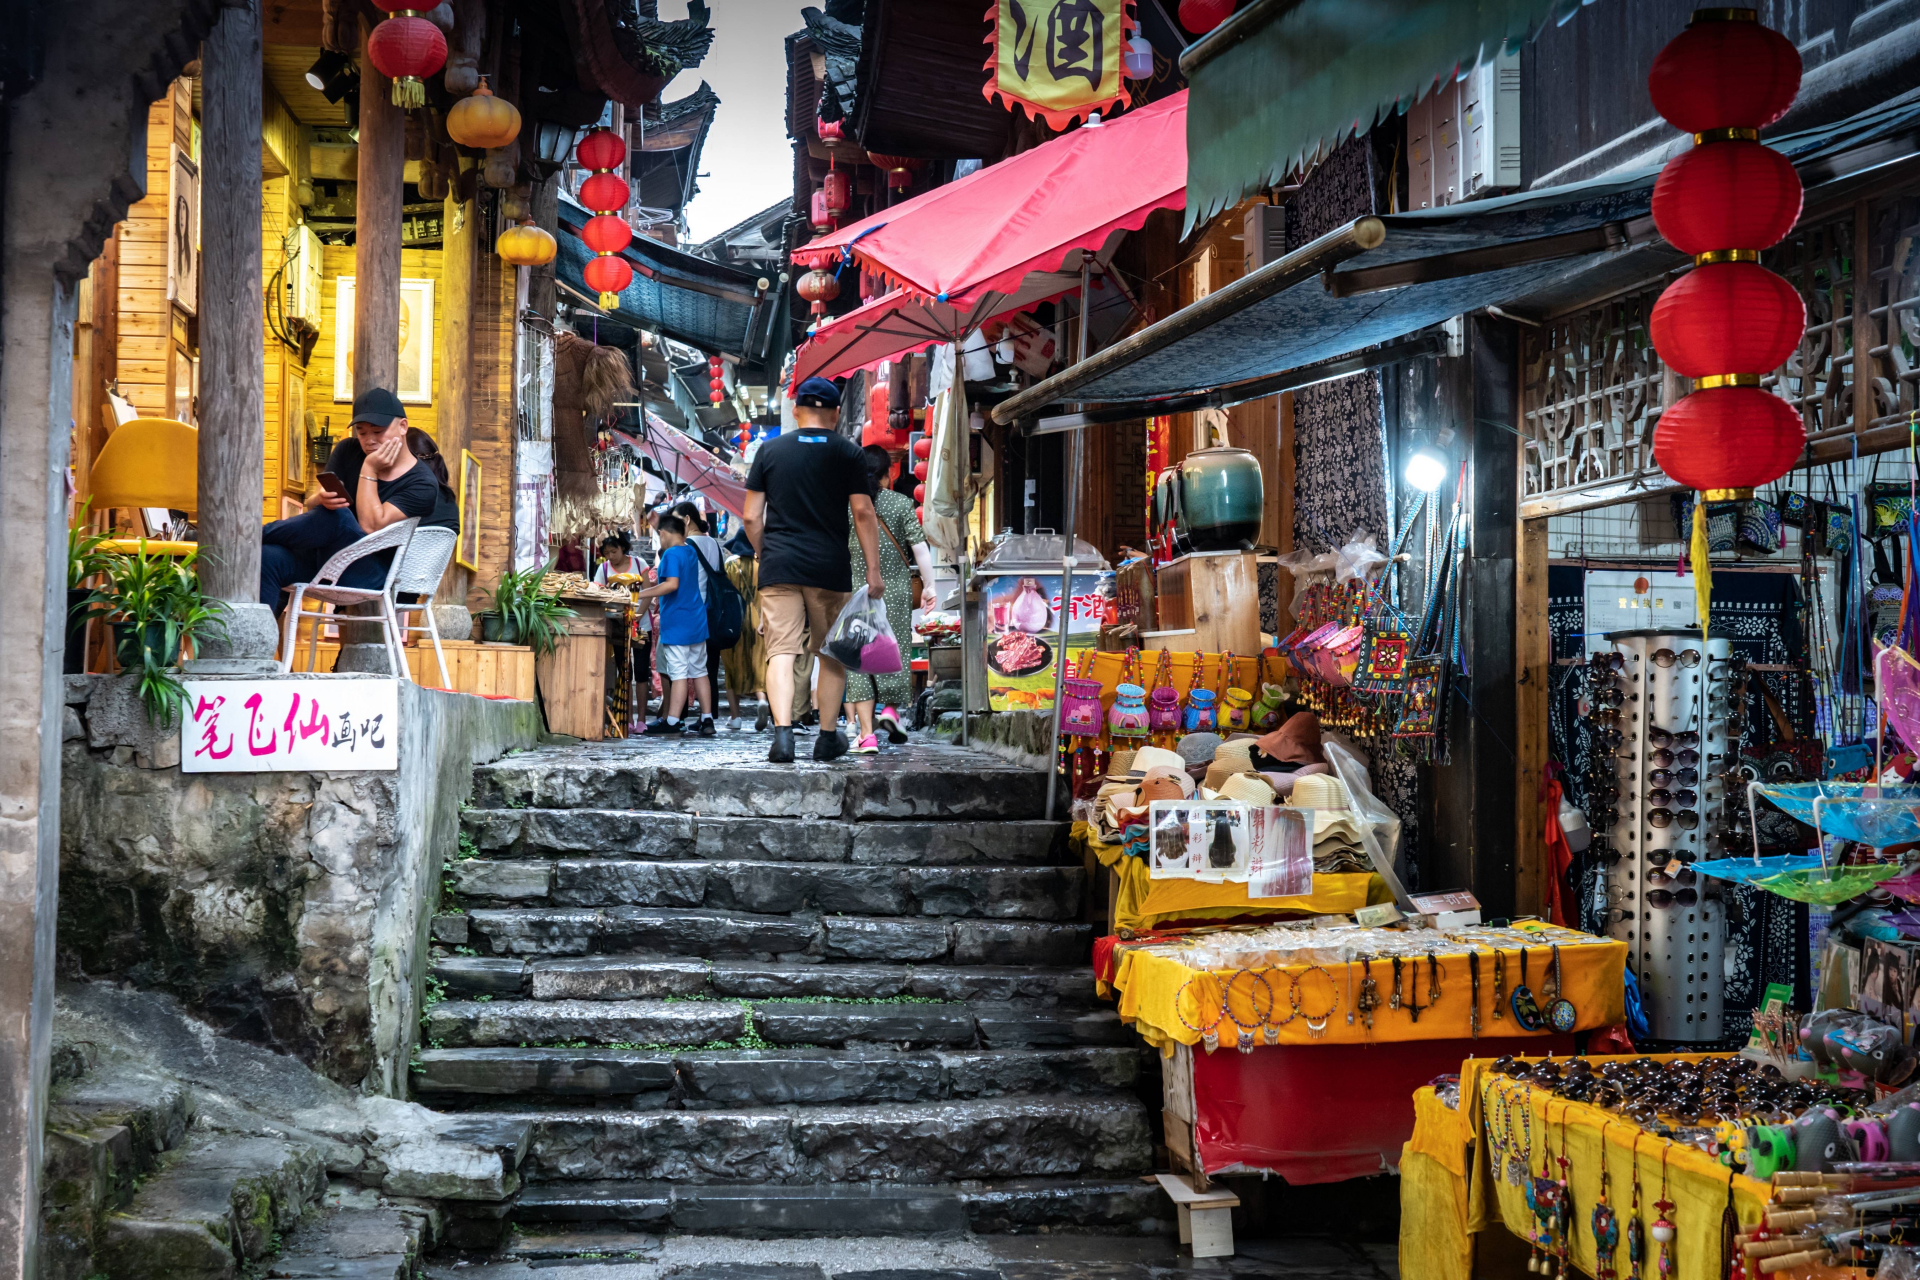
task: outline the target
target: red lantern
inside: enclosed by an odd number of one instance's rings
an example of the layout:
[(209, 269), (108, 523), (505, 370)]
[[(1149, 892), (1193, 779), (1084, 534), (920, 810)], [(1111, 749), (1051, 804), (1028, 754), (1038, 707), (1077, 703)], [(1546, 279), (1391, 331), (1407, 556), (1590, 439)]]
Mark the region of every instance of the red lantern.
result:
[(868, 161), (887, 172), (889, 188), (906, 189), (912, 185), (914, 172), (924, 167), (926, 163), (924, 159), (875, 153), (869, 152)]
[(836, 216), (851, 208), (851, 180), (847, 172), (831, 167), (824, 180), (823, 190), (828, 211)]
[(576, 158), (581, 167), (596, 171), (608, 171), (617, 168), (627, 156), (627, 144), (611, 129), (600, 128), (590, 132), (581, 139), (576, 148)]
[(447, 54), (446, 38), (433, 23), (408, 11), (408, 15), (386, 19), (376, 26), (368, 36), (366, 48), (367, 59), (379, 73), (392, 80), (392, 102), (403, 108), (417, 108), (425, 105), (425, 79), (444, 67)]
[(1789, 159), (1756, 141), (1734, 140), (1701, 145), (1671, 160), (1660, 173), (1652, 195), (1652, 215), (1661, 234), (1675, 248), (1691, 256), (1722, 249), (1766, 250), (1790, 232), (1802, 209), (1802, 185)]
[(843, 141), (844, 137), (844, 120), (827, 121), (816, 117), (816, 134), (822, 141), (831, 145)]
[(723, 376), (715, 376), (710, 379), (710, 389), (714, 391), (723, 391), (725, 385)]
[(1805, 327), (1805, 306), (1800, 294), (1784, 279), (1755, 263), (1727, 262), (1700, 266), (1667, 288), (1654, 306), (1650, 325), (1654, 345), (1669, 368), (1689, 378), (1735, 373), (1767, 373), (1783, 365), (1797, 347)]
[(840, 283), (834, 275), (819, 269), (815, 269), (802, 276), (796, 287), (800, 297), (810, 302), (812, 315), (825, 316), (826, 303), (838, 298), (840, 291)]
[(1234, 0), (1181, 0), (1177, 13), (1179, 24), (1190, 34), (1197, 36), (1210, 32), (1234, 12)]
[(1801, 59), (1791, 40), (1757, 22), (1752, 9), (1697, 9), (1686, 30), (1670, 42), (1656, 58), (1647, 82), (1655, 111), (1682, 131), (1695, 134), (1730, 128), (1758, 130), (1778, 120), (1794, 102), (1801, 80)]
[(599, 304), (603, 310), (610, 310), (618, 303), (618, 295), (632, 283), (633, 269), (625, 259), (618, 256), (597, 256), (587, 261), (583, 270), (583, 279), (586, 285), (599, 294)]
[(833, 229), (836, 220), (826, 204), (826, 196), (823, 189), (813, 191), (810, 202), (810, 225), (816, 234), (824, 235)]
[(619, 217), (610, 213), (603, 213), (590, 218), (582, 228), (580, 239), (598, 254), (613, 254), (621, 252), (632, 242), (632, 229)]
[(914, 462), (913, 469), (913, 473), (916, 479), (923, 481), (927, 478), (929, 463), (927, 459), (919, 459)]
[(926, 513), (924, 507), (917, 507), (915, 513), (917, 522), (924, 526), (926, 522)]
[(912, 496), (917, 504), (924, 502), (925, 488), (924, 484), (916, 484), (913, 490)]
[(1800, 459), (1807, 441), (1799, 413), (1782, 398), (1752, 385), (1730, 385), (1697, 390), (1663, 412), (1654, 431), (1654, 458), (1667, 475), (1681, 484), (1709, 494), (1761, 486), (1786, 473)]
[(629, 199), (630, 189), (627, 183), (617, 175), (610, 173), (597, 173), (585, 179), (580, 189), (578, 198), (583, 207), (595, 211), (607, 211), (624, 209)]
[(932, 450), (932, 441), (929, 436), (923, 435), (913, 443), (912, 449), (916, 458), (926, 459), (930, 457)]
[(725, 397), (722, 391), (716, 389), (710, 391), (710, 403), (717, 406), (723, 402)]

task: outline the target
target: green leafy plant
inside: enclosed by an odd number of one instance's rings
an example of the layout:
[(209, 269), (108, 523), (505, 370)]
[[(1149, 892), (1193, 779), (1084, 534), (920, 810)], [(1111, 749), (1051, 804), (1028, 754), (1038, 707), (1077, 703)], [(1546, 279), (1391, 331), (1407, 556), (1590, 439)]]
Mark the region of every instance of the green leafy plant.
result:
[(203, 595), (194, 566), (197, 550), (179, 558), (147, 554), (144, 539), (139, 552), (131, 556), (110, 556), (99, 571), (106, 581), (83, 602), (90, 616), (102, 618), (114, 629), (116, 657), (123, 673), (137, 677), (137, 691), (150, 723), (164, 730), (174, 725), (186, 702), (186, 689), (175, 675), (183, 644), (227, 634), (222, 606)]
[(90, 502), (81, 507), (69, 529), (68, 542), (69, 590), (83, 590), (88, 578), (107, 572), (115, 561), (125, 558), (103, 548), (111, 541), (110, 535), (89, 531), (86, 526)]
[(576, 613), (545, 588), (545, 578), (555, 562), (551, 561), (537, 570), (503, 572), (492, 595), (493, 611), (500, 617), (505, 641), (526, 644), (540, 654), (552, 654), (561, 633), (559, 620)]

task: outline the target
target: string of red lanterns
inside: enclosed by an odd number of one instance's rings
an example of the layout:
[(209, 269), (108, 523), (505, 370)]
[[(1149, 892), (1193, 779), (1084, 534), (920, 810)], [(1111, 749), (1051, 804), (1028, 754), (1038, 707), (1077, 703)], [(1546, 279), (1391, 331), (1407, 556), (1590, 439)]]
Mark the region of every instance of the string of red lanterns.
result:
[(392, 81), (391, 96), (394, 104), (402, 108), (418, 108), (425, 105), (425, 78), (443, 69), (448, 55), (444, 34), (415, 7), (416, 0), (374, 0), (376, 7), (391, 15), (373, 28), (367, 39), (366, 57), (377, 71)]
[(582, 206), (595, 215), (582, 226), (581, 239), (596, 255), (583, 268), (583, 282), (598, 293), (598, 304), (604, 311), (616, 308), (620, 293), (632, 283), (633, 268), (620, 254), (631, 243), (632, 231), (621, 214), (629, 200), (630, 186), (615, 172), (627, 157), (627, 142), (611, 129), (601, 128), (589, 132), (576, 146), (576, 161), (592, 174), (582, 183), (578, 197)]
[(712, 355), (708, 359), (710, 386), (710, 403), (716, 406), (722, 403), (725, 398), (725, 373), (723, 357)]
[(1805, 304), (1791, 284), (1758, 264), (1758, 256), (1788, 234), (1801, 212), (1801, 184), (1789, 160), (1758, 141), (1758, 131), (1783, 116), (1798, 92), (1801, 68), (1798, 52), (1784, 36), (1759, 24), (1754, 9), (1701, 9), (1657, 57), (1648, 81), (1653, 103), (1660, 116), (1694, 136), (1695, 147), (1666, 164), (1654, 188), (1651, 213), (1664, 239), (1694, 258), (1694, 269), (1666, 289), (1654, 307), (1650, 325), (1654, 346), (1668, 368), (1695, 380), (1695, 389), (1662, 412), (1654, 433), (1654, 458), (1670, 478), (1703, 494), (1695, 523), (1701, 526), (1704, 503), (1750, 497), (1753, 489), (1787, 473), (1805, 450), (1805, 429), (1796, 409), (1759, 385), (1762, 377), (1782, 365), (1798, 346), (1805, 329)]

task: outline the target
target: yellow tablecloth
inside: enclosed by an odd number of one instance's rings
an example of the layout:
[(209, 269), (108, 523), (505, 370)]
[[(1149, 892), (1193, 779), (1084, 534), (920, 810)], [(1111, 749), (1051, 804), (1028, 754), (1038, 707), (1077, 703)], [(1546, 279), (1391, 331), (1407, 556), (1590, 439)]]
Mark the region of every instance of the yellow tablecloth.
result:
[(1440, 1104), (1431, 1086), (1415, 1091), (1416, 1126), (1413, 1137), (1403, 1148), (1400, 1163), (1401, 1222), (1398, 1273), (1402, 1280), (1472, 1280), (1474, 1252), (1468, 1221), (1467, 1135), (1459, 1113)]
[[(1486, 1133), (1487, 1115), (1512, 1116), (1512, 1130), (1525, 1154), (1530, 1125), (1533, 1170), (1539, 1173), (1544, 1151), (1568, 1155), (1573, 1206), (1572, 1262), (1587, 1275), (1595, 1272), (1595, 1248), (1589, 1221), (1600, 1190), (1600, 1151), (1604, 1140), (1610, 1184), (1608, 1201), (1623, 1220), (1622, 1238), (1615, 1261), (1621, 1275), (1628, 1273), (1624, 1223), (1632, 1202), (1633, 1171), (1637, 1163), (1644, 1219), (1653, 1221), (1652, 1202), (1661, 1199), (1662, 1167), (1665, 1158), (1666, 1198), (1674, 1202), (1676, 1280), (1720, 1280), (1721, 1221), (1731, 1183), (1735, 1211), (1744, 1230), (1760, 1221), (1771, 1189), (1764, 1183), (1735, 1174), (1699, 1149), (1657, 1138), (1611, 1112), (1558, 1098), (1549, 1093), (1486, 1074), (1487, 1060), (1468, 1060), (1462, 1067), (1461, 1095), (1464, 1120), (1480, 1138), (1474, 1145), (1468, 1196), (1468, 1227), (1477, 1232), (1490, 1224), (1503, 1225), (1525, 1240), (1533, 1227), (1523, 1190), (1494, 1175)], [(1656, 1247), (1650, 1239), (1645, 1274), (1655, 1273)], [(1657, 1061), (1677, 1057), (1697, 1059), (1710, 1055), (1655, 1055)], [(1596, 1065), (1617, 1059), (1596, 1056), (1588, 1060)]]
[[(1229, 1012), (1247, 1026), (1258, 1025), (1272, 1004), (1271, 1020), (1278, 1022), (1290, 1014), (1288, 974), (1306, 975), (1307, 964), (1266, 971), (1267, 986), (1243, 977), (1226, 986), (1236, 971), (1198, 971), (1167, 957), (1135, 948), (1120, 953), (1111, 985), (1120, 993), (1117, 1012), (1151, 1043), (1170, 1053), (1172, 1043), (1199, 1044), (1226, 995)], [(1431, 1010), (1425, 1007), (1428, 973), (1424, 959), (1406, 968), (1405, 981), (1418, 982), (1422, 1006), (1417, 1023), (1407, 1011), (1385, 1008), (1392, 986), (1392, 961), (1373, 961), (1371, 968), (1381, 1000), (1370, 1032), (1362, 1022), (1346, 1023), (1351, 991), (1358, 992), (1366, 969), (1359, 963), (1322, 965), (1340, 1001), (1322, 1036), (1313, 1036), (1304, 1017), (1295, 1017), (1277, 1028), (1280, 1044), (1362, 1044), (1427, 1039), (1467, 1039), (1470, 1035), (1471, 978), (1466, 953), (1437, 953), (1443, 999)], [(1624, 1020), (1625, 942), (1601, 941), (1560, 948), (1563, 991), (1578, 1011), (1577, 1031), (1613, 1025)], [(1481, 958), (1481, 1035), (1525, 1036), (1511, 1018), (1492, 1019), (1491, 957)], [(1314, 1012), (1326, 1007), (1326, 982), (1315, 974), (1302, 994), (1303, 1007)], [(1508, 954), (1506, 969), (1509, 982), (1518, 982), (1518, 951)], [(1223, 1019), (1217, 1030), (1222, 1043), (1233, 1044), (1235, 1028)]]
[(1226, 883), (1214, 884), (1188, 880), (1151, 880), (1144, 859), (1124, 857), (1124, 846), (1093, 841), (1085, 823), (1075, 823), (1070, 837), (1074, 851), (1083, 856), (1089, 850), (1102, 865), (1113, 868), (1120, 879), (1112, 927), (1137, 933), (1150, 931), (1158, 922), (1170, 920), (1221, 920), (1278, 912), (1325, 914), (1350, 913), (1370, 903), (1391, 901), (1391, 894), (1376, 874), (1314, 875), (1314, 892), (1308, 896), (1250, 899), (1244, 884)]

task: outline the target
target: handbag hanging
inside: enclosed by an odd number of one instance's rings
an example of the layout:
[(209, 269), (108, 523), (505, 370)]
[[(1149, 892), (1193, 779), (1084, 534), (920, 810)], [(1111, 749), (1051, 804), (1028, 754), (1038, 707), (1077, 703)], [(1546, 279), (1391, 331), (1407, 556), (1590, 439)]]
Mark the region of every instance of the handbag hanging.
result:
[(1211, 689), (1202, 687), (1202, 673), (1206, 658), (1206, 654), (1196, 654), (1192, 680), (1188, 693), (1182, 726), (1187, 733), (1215, 731), (1217, 722), (1215, 695)]
[(1270, 648), (1262, 651), (1259, 661), (1257, 675), (1259, 694), (1251, 709), (1250, 716), (1254, 728), (1261, 733), (1269, 732), (1281, 725), (1280, 709), (1284, 699), (1284, 690), (1281, 683), (1267, 680), (1267, 665), (1269, 657), (1277, 655), (1276, 650)]
[(1061, 734), (1080, 738), (1097, 737), (1103, 731), (1105, 715), (1101, 700), (1103, 690), (1099, 681), (1090, 678), (1093, 649), (1084, 650), (1077, 673), (1063, 680), (1059, 725)]
[(1140, 654), (1138, 648), (1129, 648), (1124, 659), (1120, 680), (1116, 687), (1115, 701), (1107, 716), (1108, 732), (1112, 738), (1133, 740), (1145, 738), (1150, 730), (1146, 699), (1146, 691), (1139, 683)]
[(1366, 630), (1353, 680), (1353, 687), (1364, 692), (1394, 694), (1404, 692), (1408, 679), (1407, 665), (1412, 644), (1412, 623), (1402, 613), (1389, 607), (1383, 607), (1366, 621)]
[(1160, 651), (1153, 684), (1148, 696), (1148, 718), (1150, 732), (1156, 736), (1177, 734), (1180, 726), (1181, 697), (1179, 691), (1172, 683), (1170, 652), (1164, 649)]

